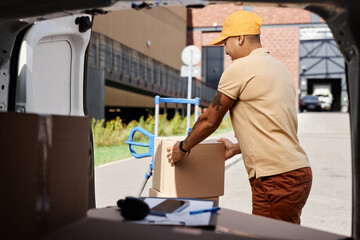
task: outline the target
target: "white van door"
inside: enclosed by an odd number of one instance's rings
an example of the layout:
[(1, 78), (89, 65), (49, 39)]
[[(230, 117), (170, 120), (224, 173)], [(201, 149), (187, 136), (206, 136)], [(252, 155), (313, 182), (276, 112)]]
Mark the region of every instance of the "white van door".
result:
[(65, 115), (80, 116), (84, 115), (83, 93), (84, 79), (84, 62), (85, 52), (90, 39), (91, 29), (80, 33), (78, 23), (79, 17), (91, 17), (88, 15), (73, 15), (70, 16), (37, 22), (28, 30), (24, 37), (20, 51), (16, 89), (16, 101), (15, 110), (18, 112)]

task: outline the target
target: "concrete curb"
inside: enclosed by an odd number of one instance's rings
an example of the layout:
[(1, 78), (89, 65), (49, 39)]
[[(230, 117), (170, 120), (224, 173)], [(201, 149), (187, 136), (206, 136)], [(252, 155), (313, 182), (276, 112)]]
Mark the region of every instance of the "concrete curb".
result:
[(108, 163), (95, 167), (95, 169), (106, 167), (120, 163), (124, 163), (130, 160), (134, 160), (137, 158), (131, 157), (127, 158), (118, 160)]

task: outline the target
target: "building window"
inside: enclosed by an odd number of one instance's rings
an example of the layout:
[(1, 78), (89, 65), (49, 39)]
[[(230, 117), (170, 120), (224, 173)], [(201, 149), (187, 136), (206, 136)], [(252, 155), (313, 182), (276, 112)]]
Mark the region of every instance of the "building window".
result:
[(222, 46), (212, 46), (210, 47), (203, 47), (202, 50), (202, 77), (205, 81), (210, 86), (214, 88), (217, 88), (218, 83), (222, 73), (224, 69), (224, 47)]
[(147, 57), (145, 55), (141, 54), (139, 54), (140, 60), (140, 70), (139, 68), (140, 74), (140, 79), (144, 81), (146, 81), (146, 77), (147, 65)]
[(154, 71), (153, 61), (149, 58), (147, 58), (147, 68), (145, 81), (148, 81), (152, 87), (153, 90), (154, 88), (154, 75), (153, 71)]
[(111, 39), (107, 38), (106, 37), (105, 54), (105, 69), (108, 70), (112, 70), (113, 68), (113, 41)]
[(154, 60), (153, 62), (154, 64), (154, 77), (155, 85), (156, 83), (159, 87), (160, 89), (161, 83), (161, 64), (158, 62)]
[(123, 53), (122, 52), (122, 47), (120, 43), (116, 42), (114, 42), (114, 69), (117, 73), (121, 74), (122, 72), (122, 61), (123, 63), (122, 57)]
[(137, 79), (139, 79), (139, 56), (138, 52), (134, 51), (132, 51), (131, 64), (131, 74), (132, 78)]
[(91, 36), (90, 47), (88, 55), (89, 60), (88, 61), (89, 65), (93, 67), (98, 67), (99, 48), (98, 37), (100, 35), (96, 34), (92, 34)]
[(130, 72), (131, 56), (131, 49), (125, 46), (121, 46), (123, 47), (123, 67), (122, 67), (124, 75), (128, 76), (129, 78), (130, 76)]

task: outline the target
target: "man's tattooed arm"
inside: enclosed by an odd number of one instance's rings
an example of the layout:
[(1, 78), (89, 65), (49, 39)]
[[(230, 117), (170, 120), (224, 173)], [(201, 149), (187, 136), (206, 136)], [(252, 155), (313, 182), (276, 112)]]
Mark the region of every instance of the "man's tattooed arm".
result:
[(188, 143), (188, 140), (187, 142), (188, 137), (190, 137), (194, 129), (195, 130), (198, 126), (199, 124), (205, 120), (205, 119), (200, 116), (197, 120), (193, 127), (192, 128), (189, 135), (187, 137), (184, 141), (183, 144), (185, 147)]
[(220, 106), (224, 106), (219, 102), (221, 101), (222, 93), (218, 91), (217, 91), (215, 96), (211, 104), (213, 108), (215, 108), (216, 111), (219, 111)]
[(190, 133), (184, 141), (183, 143), (183, 147), (185, 150), (189, 150), (207, 137), (217, 129), (221, 122), (223, 117), (230, 107), (233, 105), (234, 101), (230, 98), (218, 91), (217, 91), (215, 96), (209, 107), (199, 118), (194, 125)]
[(205, 120), (205, 119), (200, 116), (197, 120), (192, 129), (193, 130), (197, 128), (199, 124)]

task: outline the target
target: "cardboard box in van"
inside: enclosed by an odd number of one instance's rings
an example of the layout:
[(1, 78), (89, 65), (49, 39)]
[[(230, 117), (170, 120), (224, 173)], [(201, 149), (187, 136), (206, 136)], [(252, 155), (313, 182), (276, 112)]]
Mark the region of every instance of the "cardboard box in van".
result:
[(89, 138), (90, 122), (87, 117), (77, 117), (46, 115), (7, 113), (0, 113), (0, 149), (1, 154), (0, 181), (0, 191), (1, 195), (0, 202), (1, 228), (2, 234), (11, 233), (12, 238), (28, 239), (54, 230), (86, 215), (88, 208), (89, 164)]

